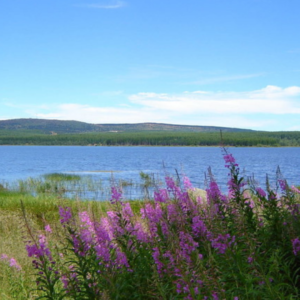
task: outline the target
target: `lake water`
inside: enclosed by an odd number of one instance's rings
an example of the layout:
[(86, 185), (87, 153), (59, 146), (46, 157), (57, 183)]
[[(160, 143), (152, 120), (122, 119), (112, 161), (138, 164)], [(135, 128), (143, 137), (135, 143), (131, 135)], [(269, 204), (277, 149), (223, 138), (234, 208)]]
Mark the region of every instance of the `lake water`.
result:
[[(116, 183), (121, 180), (132, 182), (140, 182), (140, 171), (162, 180), (166, 174), (175, 175), (177, 170), (179, 174), (187, 175), (195, 187), (205, 188), (205, 174), (210, 166), (217, 182), (225, 189), (228, 170), (224, 168), (224, 162), (222, 156), (222, 150), (218, 147), (93, 147), (71, 146), (0, 146), (0, 183), (7, 185), (30, 177), (35, 178), (48, 173), (72, 173), (102, 181), (104, 185), (109, 185), (113, 179)], [(264, 187), (266, 173), (274, 183), (276, 176), (276, 170), (279, 165), (283, 175), (290, 184), (300, 185), (300, 148), (260, 148), (230, 148), (229, 152), (233, 154), (240, 166), (242, 174), (247, 177), (254, 175), (256, 180)], [(135, 198), (139, 197), (139, 193), (131, 189), (129, 197)]]

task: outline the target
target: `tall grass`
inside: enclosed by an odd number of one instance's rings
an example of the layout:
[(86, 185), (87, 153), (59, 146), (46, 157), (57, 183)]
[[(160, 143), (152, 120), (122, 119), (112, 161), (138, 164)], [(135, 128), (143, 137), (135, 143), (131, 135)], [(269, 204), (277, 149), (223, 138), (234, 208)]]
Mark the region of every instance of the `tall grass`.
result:
[[(224, 299), (300, 299), (300, 191), (295, 187), (290, 185), (278, 174), (278, 186), (272, 189), (267, 183), (266, 189), (247, 182), (240, 175), (239, 166), (232, 155), (224, 150), (225, 166), (228, 170), (228, 192), (222, 193), (216, 181), (210, 176), (206, 192), (194, 189), (186, 176), (177, 181), (170, 177), (165, 177), (165, 186), (156, 190), (152, 200), (123, 202), (121, 188), (113, 186), (111, 190), (111, 202), (103, 204), (59, 199), (53, 197), (53, 213), (47, 215), (47, 204), (43, 203), (43, 224), (39, 220), (39, 213), (30, 207), (30, 201), (40, 201), (31, 199), (23, 200), (23, 210), (18, 210), (14, 220), (10, 225), (17, 231), (21, 213), (25, 222), (21, 231), (27, 242), (23, 250), (23, 256), (17, 258), (17, 253), (4, 253), (1, 263), (11, 276), (19, 276), (19, 284), (15, 287), (9, 285), (7, 280), (0, 278), (6, 287), (7, 298), (32, 299)], [(17, 245), (21, 244), (22, 238), (18, 235)], [(12, 230), (3, 228), (2, 235)], [(1, 226), (9, 226), (3, 221)], [(3, 201), (2, 210), (6, 209)], [(2, 244), (0, 252), (4, 249)]]
[(96, 176), (80, 176), (75, 174), (55, 173), (46, 174), (35, 178), (29, 178), (8, 184), (7, 182), (6, 186), (0, 186), (0, 191), (8, 190), (22, 193), (31, 194), (36, 196), (47, 195), (55, 195), (58, 197), (62, 198), (94, 200), (102, 201), (110, 198), (110, 189), (111, 185), (115, 185), (120, 186), (129, 199), (134, 195), (134, 198), (140, 198), (142, 195), (150, 197), (149, 191), (155, 187), (160, 185), (161, 183), (157, 177), (156, 179), (152, 173), (152, 175), (141, 172), (140, 175), (140, 182), (135, 182), (131, 179), (115, 179), (112, 174), (110, 179), (107, 178), (104, 180)]

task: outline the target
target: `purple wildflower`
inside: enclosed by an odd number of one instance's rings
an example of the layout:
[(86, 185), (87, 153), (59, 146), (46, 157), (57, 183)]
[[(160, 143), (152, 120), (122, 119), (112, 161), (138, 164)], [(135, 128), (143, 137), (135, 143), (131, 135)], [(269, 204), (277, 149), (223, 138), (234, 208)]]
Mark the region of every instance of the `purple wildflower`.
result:
[(294, 186), (291, 186), (291, 189), (294, 193), (299, 194), (300, 194), (300, 190)]
[(120, 218), (117, 212), (113, 211), (107, 211), (108, 219), (110, 226), (110, 231), (112, 232), (113, 236), (119, 236), (124, 234), (124, 227), (123, 229), (120, 225)]
[(81, 240), (84, 244), (84, 248), (85, 252), (89, 249), (90, 249), (91, 245), (93, 241), (93, 237), (90, 231), (91, 230), (86, 229), (82, 229), (80, 233), (80, 236)]
[(185, 190), (189, 190), (193, 189), (193, 187), (188, 177), (184, 176), (183, 178), (183, 182)]
[(122, 216), (126, 221), (130, 221), (130, 217), (131, 219), (134, 215), (132, 211), (130, 203), (129, 204), (128, 202), (124, 204), (122, 208)]
[(225, 196), (223, 195), (222, 194), (217, 183), (213, 180), (209, 182), (209, 189), (206, 189), (207, 195), (208, 198), (211, 203), (215, 203), (218, 202), (219, 198), (223, 203), (226, 203), (227, 200)]
[(157, 202), (162, 202), (162, 203), (166, 202), (169, 198), (167, 189), (161, 189), (157, 192), (158, 191), (154, 191), (154, 200)]
[(128, 270), (129, 268), (130, 267), (125, 253), (122, 252), (118, 249), (117, 248), (116, 255), (116, 259), (115, 263), (117, 266), (118, 267), (126, 267)]
[(141, 222), (136, 222), (134, 226), (134, 233), (138, 241), (145, 243), (148, 243), (149, 241), (149, 236), (148, 234), (144, 229)]
[(286, 181), (282, 179), (279, 179), (278, 182), (282, 191), (286, 191), (287, 187), (288, 187)]
[(150, 228), (151, 232), (156, 232), (157, 228), (157, 226), (155, 225), (159, 224), (161, 219), (162, 219), (163, 213), (162, 209), (161, 208), (160, 203), (155, 203), (155, 207), (154, 208), (151, 204), (147, 203), (144, 208), (141, 209), (141, 215), (143, 219), (148, 219), (149, 221)]
[(28, 257), (32, 257), (39, 258), (46, 255), (51, 261), (52, 259), (51, 253), (47, 245), (46, 238), (44, 235), (40, 235), (39, 238), (39, 245), (35, 244), (31, 245), (26, 245), (26, 249), (28, 254)]
[(168, 204), (167, 208), (168, 218), (169, 221), (175, 223), (178, 219), (178, 213), (177, 208), (175, 204), (171, 203), (172, 204)]
[[(80, 221), (87, 227), (92, 227), (93, 223), (90, 219), (90, 218), (87, 212), (85, 211), (81, 212), (79, 214)], [(83, 225), (80, 226), (83, 227)]]
[(250, 256), (247, 258), (247, 262), (250, 264), (252, 264), (252, 263), (254, 260), (254, 258)]
[(235, 166), (235, 167), (239, 165), (237, 164), (236, 163), (235, 159), (232, 154), (225, 154), (223, 157), (225, 161), (226, 165), (225, 166), (226, 168), (230, 168), (231, 166)]
[(14, 258), (10, 258), (9, 263), (10, 267), (12, 267), (18, 270), (19, 272), (22, 268), (21, 267)]
[(259, 197), (264, 198), (266, 197), (266, 193), (262, 188), (258, 187), (257, 186), (256, 191)]
[(46, 232), (52, 233), (52, 230), (49, 224), (47, 224), (44, 229), (45, 229)]
[(156, 265), (157, 271), (160, 275), (162, 274), (164, 265), (163, 264), (160, 260), (159, 257), (160, 259), (160, 253), (158, 248), (156, 247), (152, 249), (154, 250), (153, 251), (152, 256)]
[(179, 237), (180, 243), (179, 241), (180, 248), (180, 252), (178, 253), (183, 259), (189, 263), (191, 263), (191, 255), (192, 253), (199, 245), (192, 237), (191, 235), (182, 231), (179, 232)]
[(172, 192), (175, 197), (177, 198), (180, 194), (181, 193), (180, 189), (176, 184), (173, 178), (166, 176), (165, 179), (168, 191)]
[(2, 259), (0, 260), (8, 260), (8, 256), (7, 255), (3, 253), (3, 255), (2, 253), (0, 258)]
[(0, 258), (2, 259), (0, 260), (3, 260), (9, 263), (9, 266), (16, 269), (16, 270), (21, 271), (22, 268), (21, 267), (18, 263), (15, 258), (9, 258), (6, 254), (2, 254)]
[(219, 298), (217, 292), (212, 292), (212, 296), (213, 300), (219, 300)]
[(120, 188), (115, 187), (111, 187), (111, 203), (113, 204), (117, 204), (115, 203), (121, 202), (122, 194), (121, 190), (120, 189)]
[(72, 215), (70, 207), (66, 207), (64, 208), (60, 206), (59, 209), (59, 214), (61, 218), (60, 223), (61, 221), (61, 224), (67, 223), (72, 217)]
[(300, 242), (299, 238), (296, 238), (292, 240), (293, 251), (294, 255), (297, 255), (300, 250)]
[(231, 237), (230, 234), (226, 234), (224, 235), (218, 235), (218, 237), (212, 240), (211, 243), (212, 247), (216, 249), (217, 250), (219, 254), (224, 254), (229, 246), (235, 241), (235, 236)]
[(206, 226), (204, 222), (201, 220), (200, 216), (195, 216), (192, 220), (192, 231), (194, 236), (197, 237), (204, 237), (206, 236), (208, 231)]
[(227, 181), (227, 185), (228, 187), (230, 192), (234, 195), (234, 193), (240, 189), (241, 188), (245, 186), (247, 184), (244, 182), (240, 182), (242, 183), (237, 184), (233, 178), (232, 176), (228, 182)]
[(28, 257), (34, 257), (38, 258), (42, 256), (43, 255), (41, 250), (40, 250), (36, 244), (32, 244), (34, 245), (26, 245), (26, 249), (28, 254)]

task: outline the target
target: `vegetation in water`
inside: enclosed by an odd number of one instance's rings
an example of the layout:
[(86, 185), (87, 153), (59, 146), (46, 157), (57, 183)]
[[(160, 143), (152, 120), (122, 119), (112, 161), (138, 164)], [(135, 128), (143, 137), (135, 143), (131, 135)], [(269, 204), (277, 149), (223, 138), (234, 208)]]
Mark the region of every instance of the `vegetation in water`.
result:
[[(232, 155), (225, 150), (224, 154), (225, 166), (228, 170), (228, 192), (223, 194), (211, 174), (206, 191), (194, 189), (186, 176), (176, 181), (170, 177), (165, 177), (165, 186), (154, 191), (153, 200), (123, 202), (121, 189), (112, 185), (110, 202), (87, 202), (67, 200), (43, 194), (44, 198), (23, 199), (21, 207), (10, 210), (1, 193), (1, 217), (10, 216), (10, 223), (1, 222), (0, 265), (6, 271), (0, 275), (2, 299), (92, 299), (288, 299), (300, 299), (300, 192), (298, 188), (287, 184), (278, 171), (277, 186), (272, 187), (267, 183), (265, 190), (253, 182), (246, 182), (240, 175), (239, 166)], [(35, 223), (38, 212), (30, 208), (30, 201), (48, 206), (40, 209), (40, 223)], [(10, 230), (9, 226), (14, 228), (14, 247), (11, 252), (6, 244)], [(26, 244), (21, 251), (22, 238), (25, 234), (24, 226), (20, 227), (22, 221), (27, 229)], [(8, 281), (11, 277), (16, 278), (13, 284)], [(151, 179), (144, 175), (145, 184)], [(1, 191), (6, 194), (9, 199), (9, 191)], [(22, 232), (21, 236), (16, 234), (18, 230)], [(33, 291), (33, 279), (36, 285)]]
[(78, 175), (73, 174), (57, 173), (48, 173), (50, 174), (46, 174), (43, 176), (46, 180), (57, 181), (78, 181), (82, 178)]

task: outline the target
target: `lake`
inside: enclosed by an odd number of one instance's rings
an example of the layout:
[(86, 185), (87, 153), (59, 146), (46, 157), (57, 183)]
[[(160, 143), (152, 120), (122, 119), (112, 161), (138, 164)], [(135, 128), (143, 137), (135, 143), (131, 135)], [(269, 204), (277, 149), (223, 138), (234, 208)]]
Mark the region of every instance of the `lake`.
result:
[[(137, 183), (141, 182), (140, 171), (150, 175), (163, 182), (164, 175), (175, 175), (176, 171), (189, 177), (195, 187), (205, 188), (205, 174), (210, 166), (216, 180), (224, 190), (226, 186), (228, 170), (224, 166), (222, 151), (219, 147), (99, 147), (77, 146), (0, 146), (0, 183), (4, 185), (10, 185), (19, 180), (24, 180), (30, 177), (36, 178), (49, 173), (66, 173), (75, 174), (101, 181), (103, 185), (107, 187), (113, 182), (125, 181)], [(262, 147), (252, 148), (242, 148), (230, 148), (229, 152), (233, 154), (240, 166), (241, 172), (245, 177), (254, 175), (256, 180), (264, 187), (266, 173), (270, 177), (271, 182), (275, 183), (277, 166), (279, 166), (284, 177), (291, 184), (300, 185), (300, 148), (292, 147), (288, 148), (266, 148)], [(124, 190), (127, 198), (139, 198), (141, 192), (129, 185)], [(108, 195), (102, 195), (105, 199)]]

